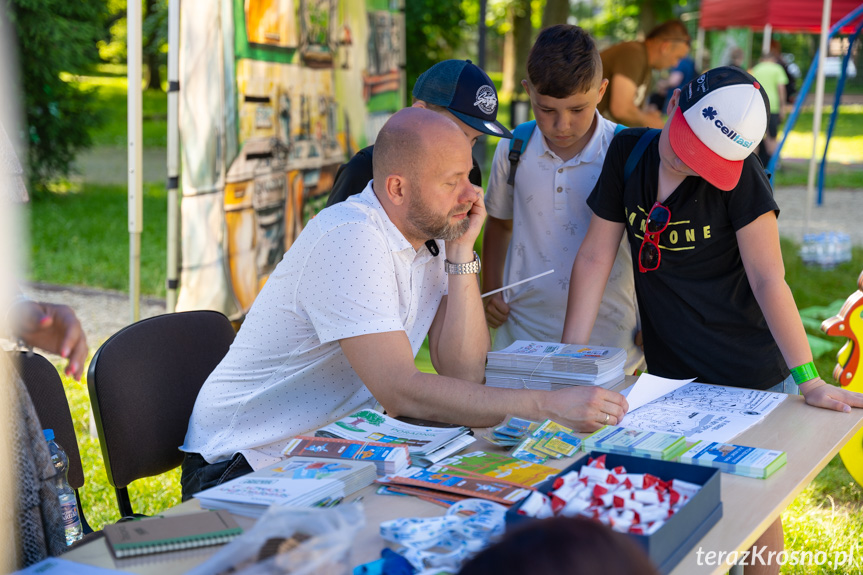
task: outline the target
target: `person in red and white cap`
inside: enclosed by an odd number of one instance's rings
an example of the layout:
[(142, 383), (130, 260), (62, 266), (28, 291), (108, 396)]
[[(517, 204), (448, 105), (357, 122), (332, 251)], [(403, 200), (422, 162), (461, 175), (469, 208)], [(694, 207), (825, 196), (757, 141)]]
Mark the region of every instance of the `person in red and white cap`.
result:
[[(588, 232), (573, 265), (563, 342), (588, 343), (603, 290), (622, 234), (626, 234), (630, 245), (648, 369), (653, 374), (674, 379), (697, 378), (699, 382), (804, 395), (810, 405), (846, 412), (863, 406), (863, 395), (826, 384), (815, 371), (806, 335), (784, 273), (777, 224), (779, 209), (761, 163), (753, 153), (767, 129), (769, 108), (768, 96), (754, 77), (736, 68), (722, 67), (705, 72), (673, 94), (668, 106), (668, 118), (662, 130), (631, 129), (621, 132), (610, 145), (600, 178), (587, 201), (594, 213)], [(782, 529), (778, 520), (756, 544), (782, 549)], [(639, 144), (646, 146), (630, 177), (623, 181), (624, 164)]]

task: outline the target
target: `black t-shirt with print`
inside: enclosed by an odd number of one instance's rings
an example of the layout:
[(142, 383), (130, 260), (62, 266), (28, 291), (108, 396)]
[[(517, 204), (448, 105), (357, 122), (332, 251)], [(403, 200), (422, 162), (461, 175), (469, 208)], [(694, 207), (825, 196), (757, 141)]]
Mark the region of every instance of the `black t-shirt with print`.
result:
[(610, 145), (600, 178), (588, 199), (588, 204), (597, 216), (610, 221), (625, 223), (633, 260), (636, 292), (642, 321), (645, 355), (649, 371), (655, 375), (678, 379), (695, 377), (702, 382), (764, 390), (785, 380), (789, 372), (748, 282), (737, 243), (736, 232), (767, 212), (779, 210), (762, 167), (753, 154), (745, 160), (740, 181), (732, 191), (719, 190), (700, 177), (687, 177), (664, 203), (671, 213), (670, 223), (659, 239), (661, 259), (658, 270), (639, 273), (638, 256), (648, 212), (656, 201), (659, 160), (658, 136), (647, 147), (640, 161), (624, 185), (623, 170), (626, 160), (644, 129), (629, 129), (617, 136)]

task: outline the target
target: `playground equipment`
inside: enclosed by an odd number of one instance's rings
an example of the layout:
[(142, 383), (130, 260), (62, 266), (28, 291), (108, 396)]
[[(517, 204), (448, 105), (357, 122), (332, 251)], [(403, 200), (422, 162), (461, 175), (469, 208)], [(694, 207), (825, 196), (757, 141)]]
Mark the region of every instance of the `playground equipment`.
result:
[[(863, 271), (857, 281), (858, 290), (849, 296), (837, 315), (827, 319), (821, 325), (822, 331), (828, 335), (849, 338), (837, 355), (837, 363), (833, 372), (834, 379), (844, 387), (854, 392), (863, 392), (863, 369), (861, 369), (861, 351), (860, 346), (863, 341)], [(858, 484), (863, 485), (863, 428), (840, 450), (840, 455), (845, 466)]]

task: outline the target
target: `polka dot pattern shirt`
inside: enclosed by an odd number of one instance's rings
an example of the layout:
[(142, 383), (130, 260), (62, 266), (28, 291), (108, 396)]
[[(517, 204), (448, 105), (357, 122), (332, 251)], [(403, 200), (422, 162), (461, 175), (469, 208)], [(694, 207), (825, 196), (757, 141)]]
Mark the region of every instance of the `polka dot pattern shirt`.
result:
[(448, 285), (443, 267), (444, 253), (434, 258), (424, 246), (417, 252), (390, 220), (369, 184), (363, 192), (350, 200), (325, 209), (309, 223), (270, 276), (251, 309), (230, 350), (205, 383), (197, 399), (183, 450), (200, 453), (210, 464), (230, 458), (241, 451), (255, 470), (275, 461), (290, 437), (319, 427), (359, 409), (375, 405), (374, 398), (351, 367), (341, 349), (339, 339), (362, 335), (404, 330), (416, 355), (428, 331)]

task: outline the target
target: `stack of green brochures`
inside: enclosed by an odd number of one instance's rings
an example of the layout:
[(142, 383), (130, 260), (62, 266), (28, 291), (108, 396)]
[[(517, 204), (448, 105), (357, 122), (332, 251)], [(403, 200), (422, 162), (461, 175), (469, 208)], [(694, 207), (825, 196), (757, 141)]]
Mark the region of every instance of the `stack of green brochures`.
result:
[(688, 445), (683, 435), (650, 431), (614, 426), (606, 426), (585, 439), (582, 444), (585, 451), (600, 451), (642, 457), (652, 459), (670, 460), (676, 458), (681, 452), (685, 451)]
[(679, 462), (716, 468), (727, 473), (763, 479), (767, 478), (787, 462), (786, 453), (781, 451), (712, 442), (699, 442), (680, 456)]

